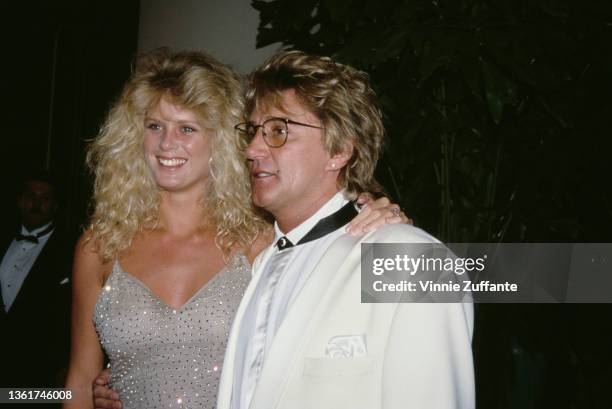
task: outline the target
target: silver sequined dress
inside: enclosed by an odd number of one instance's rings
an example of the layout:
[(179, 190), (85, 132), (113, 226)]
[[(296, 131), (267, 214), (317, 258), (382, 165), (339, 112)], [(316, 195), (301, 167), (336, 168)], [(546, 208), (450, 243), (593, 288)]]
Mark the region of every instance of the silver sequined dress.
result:
[(227, 265), (179, 309), (172, 308), (155, 296), (145, 284), (123, 271), (117, 262), (105, 284), (95, 306), (93, 318), (101, 343), (111, 361), (111, 373), (110, 386), (119, 393), (124, 409), (150, 409), (165, 408), (206, 409), (215, 407), (220, 373), (231, 323), (238, 305), (250, 278), (250, 267), (244, 254), (236, 254)]

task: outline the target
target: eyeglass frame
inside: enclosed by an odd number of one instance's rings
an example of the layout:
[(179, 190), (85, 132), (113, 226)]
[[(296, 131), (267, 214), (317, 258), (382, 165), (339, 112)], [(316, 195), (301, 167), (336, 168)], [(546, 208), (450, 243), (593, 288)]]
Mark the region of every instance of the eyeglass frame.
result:
[[(294, 121), (288, 118), (276, 117), (272, 117), (267, 119), (260, 124), (254, 124), (250, 122), (246, 122), (240, 123), (234, 126), (234, 130), (235, 129), (243, 133), (249, 137), (249, 143), (254, 139), (257, 133), (258, 128), (261, 128), (264, 141), (268, 147), (275, 148), (279, 148), (285, 145), (287, 141), (289, 132), (288, 124), (303, 126), (318, 129), (325, 129), (324, 127), (312, 125)], [(285, 123), (285, 128), (286, 132), (282, 143), (278, 145), (274, 145), (269, 143), (267, 139), (267, 135), (265, 131), (265, 124), (274, 120), (281, 121)], [(251, 138), (248, 132), (248, 128), (249, 126), (253, 127), (254, 131)]]

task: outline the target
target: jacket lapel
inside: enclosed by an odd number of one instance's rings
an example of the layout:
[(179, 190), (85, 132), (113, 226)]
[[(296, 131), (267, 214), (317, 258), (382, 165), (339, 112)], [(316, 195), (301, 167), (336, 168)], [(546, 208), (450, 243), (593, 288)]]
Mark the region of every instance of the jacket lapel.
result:
[(325, 312), (321, 302), (328, 288), (333, 287), (331, 282), (342, 278), (337, 274), (349, 253), (360, 238), (343, 235), (337, 239), (321, 258), (315, 267), (310, 277), (288, 311), (275, 337), (265, 361), (260, 378), (256, 387), (250, 409), (268, 409), (276, 407), (286, 385), (290, 371), (310, 337), (320, 315)]
[[(12, 242), (14, 235), (5, 235), (0, 238), (0, 263), (1, 263), (9, 247)], [(0, 292), (0, 328), (6, 314), (4, 308), (4, 302), (2, 298), (1, 289)]]
[(56, 236), (55, 230), (49, 238), (35, 260), (26, 277), (9, 311), (8, 315), (25, 314), (35, 310), (40, 309), (41, 295), (54, 290), (54, 286), (59, 286), (59, 283), (54, 283), (55, 273), (52, 268), (56, 265), (52, 261), (57, 249), (54, 248)]

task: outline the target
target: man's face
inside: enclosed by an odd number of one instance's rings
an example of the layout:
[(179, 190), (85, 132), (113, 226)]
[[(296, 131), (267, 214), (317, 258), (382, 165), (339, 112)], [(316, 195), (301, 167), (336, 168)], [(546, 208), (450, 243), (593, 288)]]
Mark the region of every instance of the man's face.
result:
[[(308, 215), (329, 199), (337, 190), (336, 183), (337, 173), (329, 170), (330, 155), (326, 152), (323, 143), (323, 130), (299, 125), (289, 124), (286, 144), (275, 149), (266, 145), (260, 128), (248, 146), (247, 153), (251, 175), (252, 197), (254, 204), (267, 210), (278, 219), (282, 215), (291, 213)], [(250, 118), (250, 123), (259, 124), (272, 117), (284, 118), (310, 125), (321, 126), (320, 120), (299, 101), (292, 89), (283, 92), (281, 100), (282, 109), (272, 107), (262, 108), (253, 112)]]
[(54, 188), (50, 183), (34, 180), (26, 182), (22, 195), (18, 201), (18, 207), (22, 216), (22, 223), (28, 230), (32, 230), (42, 226), (50, 222), (54, 217), (57, 211), (58, 205), (56, 201)]

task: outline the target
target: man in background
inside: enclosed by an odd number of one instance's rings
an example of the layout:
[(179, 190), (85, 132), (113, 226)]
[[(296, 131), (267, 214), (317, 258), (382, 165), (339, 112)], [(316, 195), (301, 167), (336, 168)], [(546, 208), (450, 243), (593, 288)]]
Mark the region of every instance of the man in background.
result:
[(10, 233), (0, 237), (0, 253), (2, 257), (0, 268), (0, 351), (2, 355), (0, 369), (0, 387), (52, 387), (61, 385), (69, 348), (70, 302), (70, 278), (73, 244), (57, 222), (59, 206), (57, 184), (49, 172), (39, 172), (27, 175), (23, 181), (17, 202), (20, 218), (19, 222)]

